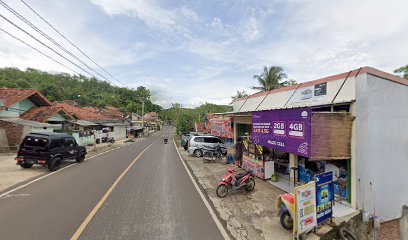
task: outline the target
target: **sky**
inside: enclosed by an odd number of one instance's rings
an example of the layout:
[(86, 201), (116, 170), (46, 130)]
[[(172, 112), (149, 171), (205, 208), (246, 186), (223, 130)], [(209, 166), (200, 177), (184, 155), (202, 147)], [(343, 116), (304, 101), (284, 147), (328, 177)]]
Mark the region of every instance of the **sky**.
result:
[[(153, 101), (166, 108), (173, 103), (180, 103), (186, 107), (195, 107), (206, 102), (228, 105), (237, 90), (255, 93), (249, 88), (258, 84), (252, 75), (262, 73), (264, 66), (278, 65), (282, 67), (290, 79), (303, 82), (344, 72), (364, 66), (370, 66), (389, 72), (408, 64), (408, 0), (340, 0), (336, 1), (316, 0), (184, 0), (177, 1), (161, 0), (24, 0), (46, 19), (117, 79), (129, 87), (146, 86), (151, 90)], [(52, 72), (73, 72), (32, 50), (0, 31), (0, 67), (34, 68)], [(92, 64), (35, 15), (19, 0), (2, 0), (44, 32), (88, 63)], [(74, 70), (87, 75), (1, 18), (0, 27), (62, 62)], [(57, 48), (0, 5), (0, 13), (49, 45)], [(94, 69), (104, 74), (97, 66), (92, 65)], [(120, 86), (119, 82), (104, 75)]]

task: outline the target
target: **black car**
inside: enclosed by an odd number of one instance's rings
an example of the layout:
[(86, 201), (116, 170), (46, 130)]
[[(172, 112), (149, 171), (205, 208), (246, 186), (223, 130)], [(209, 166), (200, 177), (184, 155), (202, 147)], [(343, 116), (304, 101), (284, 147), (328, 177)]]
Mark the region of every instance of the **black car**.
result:
[(24, 168), (31, 168), (35, 164), (40, 164), (44, 166), (47, 166), (50, 171), (56, 171), (61, 167), (62, 161), (69, 159), (75, 159), (77, 163), (84, 161), (87, 152), (85, 146), (79, 146), (72, 136), (62, 133), (30, 133), (25, 138), (20, 147), (16, 158), (17, 164)]

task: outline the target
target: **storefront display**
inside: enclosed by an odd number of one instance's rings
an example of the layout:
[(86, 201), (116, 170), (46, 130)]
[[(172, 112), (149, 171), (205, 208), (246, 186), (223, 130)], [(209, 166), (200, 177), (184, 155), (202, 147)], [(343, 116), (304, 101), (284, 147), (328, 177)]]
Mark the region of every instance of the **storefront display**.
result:
[(316, 188), (316, 194), (317, 216), (317, 224), (320, 224), (325, 221), (332, 218), (333, 210), (332, 211), (333, 206), (333, 202), (334, 198), (333, 193), (333, 173), (331, 172), (324, 172), (326, 173), (319, 174), (315, 176)]
[(274, 167), (272, 159), (269, 155), (267, 150), (265, 153), (263, 147), (254, 144), (250, 142), (250, 139), (245, 139), (243, 142), (244, 148), (244, 152), (243, 159), (242, 168), (249, 171), (253, 171), (256, 176), (262, 179), (270, 179), (274, 171)]

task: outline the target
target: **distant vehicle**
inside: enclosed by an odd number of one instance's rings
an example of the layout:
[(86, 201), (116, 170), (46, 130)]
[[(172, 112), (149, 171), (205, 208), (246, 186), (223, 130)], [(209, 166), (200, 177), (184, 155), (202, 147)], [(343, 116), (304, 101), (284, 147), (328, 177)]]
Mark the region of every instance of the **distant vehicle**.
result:
[(193, 155), (197, 157), (202, 157), (203, 155), (203, 148), (213, 148), (218, 145), (224, 148), (226, 148), (226, 146), (224, 142), (219, 138), (214, 136), (192, 136), (188, 143), (188, 154)]
[(199, 136), (200, 134), (196, 132), (191, 132), (189, 133), (183, 134), (182, 137), (181, 142), (181, 146), (186, 150), (188, 150), (188, 143), (191, 137), (194, 136)]
[(16, 159), (17, 164), (24, 168), (31, 168), (35, 164), (41, 164), (39, 165), (47, 166), (50, 171), (57, 171), (61, 166), (63, 161), (69, 159), (75, 159), (79, 163), (84, 160), (87, 153), (85, 147), (78, 145), (73, 137), (62, 133), (30, 133), (25, 138), (19, 148)]

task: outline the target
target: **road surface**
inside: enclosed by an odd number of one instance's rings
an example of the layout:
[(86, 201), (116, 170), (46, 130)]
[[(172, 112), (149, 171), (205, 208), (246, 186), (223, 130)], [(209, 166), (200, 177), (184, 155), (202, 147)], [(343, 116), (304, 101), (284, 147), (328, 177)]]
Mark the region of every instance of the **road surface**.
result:
[[(77, 234), (78, 239), (212, 239), (224, 239), (221, 233), (190, 179), (179, 157), (172, 141), (167, 144), (163, 144), (162, 131), (143, 141), (115, 150), (91, 159), (58, 172), (27, 186), (0, 199), (0, 240), (19, 239), (42, 240), (69, 239)], [(169, 130), (168, 135), (173, 136)], [(112, 189), (116, 181), (117, 185)], [(123, 175), (119, 182), (117, 180)]]

